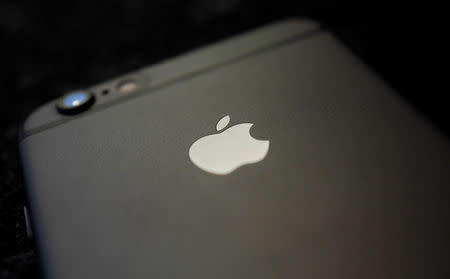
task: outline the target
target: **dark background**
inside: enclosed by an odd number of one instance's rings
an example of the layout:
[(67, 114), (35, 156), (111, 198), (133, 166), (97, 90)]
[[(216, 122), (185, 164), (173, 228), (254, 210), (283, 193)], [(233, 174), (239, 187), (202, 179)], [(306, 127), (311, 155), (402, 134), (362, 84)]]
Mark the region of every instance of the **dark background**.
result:
[(371, 1), (276, 1), (200, 0), (186, 1), (162, 0), (146, 1), (140, 0), (112, 1), (45, 2), (41, 1), (27, 2), (3, 0), (0, 4), (0, 88), (1, 92), (0, 143), (0, 278), (38, 278), (39, 270), (33, 242), (26, 237), (22, 206), (26, 203), (18, 155), (17, 140), (18, 126), (31, 110), (69, 90), (81, 88), (162, 60), (183, 52), (276, 20), (294, 16), (306, 17), (320, 22), (343, 41), (408, 101), (446, 134), (450, 136), (450, 123), (447, 119), (450, 69), (448, 19), (444, 7), (431, 2), (425, 4)]

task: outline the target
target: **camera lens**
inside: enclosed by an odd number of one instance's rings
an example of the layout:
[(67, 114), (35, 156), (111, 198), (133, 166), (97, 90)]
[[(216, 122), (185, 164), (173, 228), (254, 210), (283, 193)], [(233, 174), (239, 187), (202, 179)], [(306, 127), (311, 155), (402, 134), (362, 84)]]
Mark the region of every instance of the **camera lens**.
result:
[(93, 94), (87, 92), (81, 91), (76, 91), (65, 95), (57, 102), (56, 106), (58, 110), (62, 113), (67, 114), (71, 114), (78, 113), (87, 109), (94, 103), (94, 98)]

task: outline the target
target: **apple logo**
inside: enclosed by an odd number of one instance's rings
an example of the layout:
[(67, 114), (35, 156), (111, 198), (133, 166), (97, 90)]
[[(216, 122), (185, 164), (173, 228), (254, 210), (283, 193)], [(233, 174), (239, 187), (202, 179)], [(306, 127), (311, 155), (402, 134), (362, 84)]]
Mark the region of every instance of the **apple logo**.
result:
[[(254, 125), (251, 123), (240, 123), (229, 128), (219, 133), (206, 136), (199, 139), (192, 144), (189, 150), (189, 157), (194, 164), (201, 169), (207, 172), (218, 175), (225, 175), (230, 173), (242, 166), (247, 164), (256, 163), (264, 159), (268, 152), (269, 148), (269, 141), (265, 140), (257, 140), (250, 135), (250, 128)], [(222, 130), (230, 123), (230, 116), (228, 114), (218, 121), (216, 128), (217, 132)]]

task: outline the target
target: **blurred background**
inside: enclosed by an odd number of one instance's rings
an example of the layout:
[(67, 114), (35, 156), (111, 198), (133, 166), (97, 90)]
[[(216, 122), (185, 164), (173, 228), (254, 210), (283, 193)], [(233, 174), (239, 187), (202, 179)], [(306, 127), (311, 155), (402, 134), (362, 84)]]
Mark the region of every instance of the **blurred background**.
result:
[(164, 0), (90, 1), (39, 1), (1, 0), (0, 5), (0, 83), (1, 87), (0, 130), (0, 278), (39, 278), (39, 267), (33, 242), (27, 238), (23, 213), (25, 198), (17, 145), (18, 126), (32, 110), (70, 90), (82, 88), (171, 57), (178, 54), (271, 22), (289, 17), (305, 17), (319, 22), (339, 38), (413, 106), (448, 136), (450, 132), (449, 112), (450, 44), (449, 20), (444, 7), (430, 1), (426, 3), (382, 1), (265, 1), (243, 0), (198, 0), (186, 1)]

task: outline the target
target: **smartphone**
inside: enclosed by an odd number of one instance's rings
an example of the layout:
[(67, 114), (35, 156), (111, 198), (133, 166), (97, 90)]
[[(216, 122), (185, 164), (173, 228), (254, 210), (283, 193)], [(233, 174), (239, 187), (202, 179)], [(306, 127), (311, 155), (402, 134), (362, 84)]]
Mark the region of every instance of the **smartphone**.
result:
[(330, 278), (444, 278), (446, 242), (443, 193), (450, 184), (450, 147), (448, 139), (443, 135), (332, 35), (315, 22), (289, 18), (97, 85), (70, 93), (37, 109), (23, 124), (20, 147), (33, 228), (45, 278), (165, 278), (226, 279), (233, 278)]

